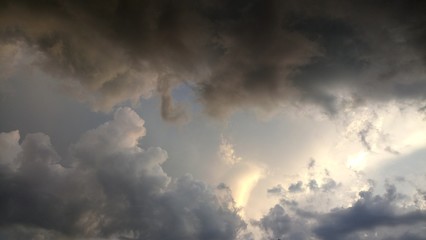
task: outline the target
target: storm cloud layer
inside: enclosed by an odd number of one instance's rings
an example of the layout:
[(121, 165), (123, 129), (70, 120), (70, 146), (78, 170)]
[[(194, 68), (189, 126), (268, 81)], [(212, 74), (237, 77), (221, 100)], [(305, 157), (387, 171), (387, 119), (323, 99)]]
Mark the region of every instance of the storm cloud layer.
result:
[(0, 239), (122, 239), (249, 240), (284, 239), (297, 240), (426, 239), (426, 181), (424, 157), (426, 153), (426, 1), (406, 0), (371, 1), (357, 0), (178, 0), (0, 0)]
[[(37, 2), (21, 0), (17, 1), (2, 1), (0, 5), (0, 36), (2, 61), (6, 72), (22, 67), (15, 48), (25, 48), (26, 59), (32, 56), (30, 63), (54, 76), (64, 88), (98, 110), (109, 110), (114, 106), (128, 100), (136, 102), (141, 98), (159, 94), (162, 99), (161, 111), (164, 118), (174, 122), (187, 119), (183, 108), (175, 103), (171, 95), (174, 88), (181, 84), (187, 85), (197, 93), (207, 112), (215, 116), (222, 116), (240, 108), (259, 108), (267, 111), (286, 104), (316, 103), (331, 115), (343, 109), (356, 107), (370, 101), (387, 101), (397, 99), (416, 103), (420, 108), (425, 96), (425, 73), (424, 69), (426, 50), (423, 43), (426, 39), (424, 10), (426, 4), (422, 1), (286, 1), (135, 1), (128, 0), (94, 1), (57, 1), (53, 0)], [(9, 59), (15, 59), (13, 65)]]
[(134, 112), (127, 108), (121, 108), (115, 112), (113, 120), (85, 133), (78, 142), (71, 147), (67, 162), (70, 167), (62, 167), (64, 162), (52, 147), (49, 137), (41, 133), (27, 135), (20, 145), (19, 140), (20, 136), (18, 131), (0, 134), (1, 163), (0, 184), (0, 239), (90, 239), (94, 238), (113, 239), (234, 239), (245, 229), (246, 225), (239, 215), (229, 191), (223, 188), (214, 188), (194, 179), (189, 175), (174, 180), (164, 172), (161, 165), (167, 158), (167, 153), (159, 148), (149, 148), (145, 150), (138, 146), (138, 140), (145, 135), (144, 121)]

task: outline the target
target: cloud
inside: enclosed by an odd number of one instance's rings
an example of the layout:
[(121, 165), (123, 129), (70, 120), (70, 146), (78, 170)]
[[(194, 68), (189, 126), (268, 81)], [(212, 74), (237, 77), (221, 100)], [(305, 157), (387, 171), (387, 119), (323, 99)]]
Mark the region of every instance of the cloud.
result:
[[(266, 239), (272, 238), (273, 239), (292, 239), (296, 240), (309, 239), (310, 235), (308, 231), (307, 232), (305, 228), (307, 223), (301, 219), (297, 219), (288, 213), (286, 211), (281, 205), (276, 205), (270, 209), (269, 212), (258, 221), (252, 221), (252, 224), (262, 229), (266, 234)], [(291, 202), (290, 205), (295, 206)]]
[(262, 218), (259, 222), (254, 222), (254, 224), (259, 226), (265, 230), (271, 232), (274, 238), (282, 236), (290, 230), (291, 218), (285, 212), (284, 208), (279, 205), (275, 205), (274, 207), (270, 209), (268, 214)]
[[(286, 104), (316, 104), (329, 114), (335, 114), (347, 108), (355, 108), (370, 101), (386, 102), (392, 100), (423, 102), (425, 82), (424, 62), (426, 51), (423, 45), (426, 35), (422, 27), (426, 20), (423, 13), (424, 4), (417, 2), (413, 4), (398, 1), (385, 6), (368, 2), (325, 0), (321, 5), (312, 7), (311, 1), (246, 1), (229, 3), (225, 1), (186, 1), (177, 3), (168, 1), (125, 1), (121, 0), (81, 2), (50, 0), (36, 5), (30, 1), (4, 1), (0, 6), (1, 17), (0, 31), (1, 59), (18, 56), (11, 61), (0, 61), (7, 72), (29, 59), (30, 63), (50, 74), (80, 100), (90, 103), (94, 109), (107, 111), (118, 104), (128, 101), (134, 102), (158, 94), (162, 100), (161, 111), (164, 119), (171, 121), (185, 121), (187, 112), (171, 96), (172, 89), (180, 84), (187, 84), (198, 93), (207, 113), (214, 116), (224, 116), (238, 109), (259, 108), (268, 111)], [(22, 47), (24, 56), (17, 54)]]
[(188, 121), (188, 113), (182, 105), (175, 105), (172, 95), (172, 90), (173, 86), (170, 85), (174, 84), (177, 85), (178, 80), (173, 80), (170, 76), (166, 76), (159, 79), (157, 90), (161, 95), (161, 115), (164, 119), (169, 121), (176, 122), (184, 123)]
[(324, 180), (327, 181), (321, 185), (321, 187), (324, 192), (328, 192), (338, 187), (341, 184), (336, 183), (336, 181), (330, 178)]
[[(398, 193), (395, 186), (390, 184), (386, 184), (386, 192), (382, 195), (375, 195), (373, 189), (359, 192), (359, 199), (354, 201), (348, 206), (343, 206), (324, 211), (320, 211), (319, 205), (311, 209), (310, 203), (306, 204), (306, 200), (298, 202), (291, 201), (283, 198), (280, 204), (276, 205), (270, 209), (268, 214), (264, 215), (259, 221), (254, 221), (251, 223), (262, 229), (266, 237), (285, 239), (309, 239), (307, 238), (329, 239), (421, 239), (422, 233), (422, 226), (426, 221), (426, 212), (420, 208), (416, 207), (412, 199), (405, 195)], [(314, 200), (314, 204), (319, 204), (320, 197), (318, 194)], [(329, 196), (330, 200), (338, 196)]]
[[(135, 104), (142, 98), (159, 97), (161, 117), (168, 121), (184, 123), (190, 119), (189, 109), (179, 101), (181, 92), (176, 91), (182, 84), (196, 93), (194, 109), (201, 103), (206, 113), (216, 117), (223, 117), (241, 109), (269, 111), (288, 105), (293, 109), (313, 106), (329, 116), (346, 115), (340, 120), (349, 122), (344, 141), (330, 139), (342, 131), (326, 127), (319, 132), (312, 122), (287, 121), (291, 114), (285, 116), (280, 126), (286, 125), (281, 132), (275, 129), (250, 127), (246, 132), (268, 140), (260, 144), (250, 144), (245, 139), (241, 146), (255, 146), (237, 154), (232, 143), (226, 138), (219, 145), (220, 157), (225, 163), (206, 164), (197, 158), (172, 163), (169, 174), (178, 175), (188, 166), (198, 175), (207, 179), (222, 179), (227, 184), (214, 188), (190, 176), (172, 177), (162, 168), (168, 156), (162, 148), (142, 148), (142, 144), (160, 141), (172, 135), (200, 140), (198, 130), (187, 137), (158, 125), (159, 135), (140, 143), (146, 132), (143, 120), (129, 108), (119, 108), (111, 121), (85, 133), (70, 146), (68, 154), (55, 150), (46, 134), (30, 134), (22, 138), (18, 131), (0, 133), (0, 210), (5, 213), (0, 219), (0, 238), (68, 238), (179, 239), (235, 239), (246, 226), (237, 207), (267, 203), (250, 196), (265, 191), (264, 185), (276, 184), (266, 192), (283, 197), (263, 218), (253, 221), (268, 236), (293, 239), (322, 238), (362, 239), (365, 234), (378, 239), (415, 238), (423, 235), (414, 228), (424, 223), (424, 192), (418, 189), (414, 205), (391, 188), (383, 195), (360, 190), (362, 184), (343, 186), (338, 177), (316, 176), (316, 167), (325, 162), (329, 170), (338, 169), (346, 158), (353, 169), (370, 171), (385, 162), (384, 158), (403, 157), (423, 146), (422, 119), (416, 118), (425, 106), (425, 3), (394, 1), (387, 3), (327, 0), (316, 2), (310, 0), (266, 1), (143, 1), (123, 0), (91, 1), (49, 0), (36, 3), (26, 0), (0, 2), (0, 85), (29, 75), (36, 69), (38, 77), (48, 75), (49, 86), (59, 87), (79, 100), (89, 104), (96, 111), (110, 111), (119, 106)], [(307, 160), (313, 150), (317, 158), (309, 162), (307, 175), (278, 186), (273, 178), (286, 178), (293, 167), (291, 159)], [(167, 139), (182, 159), (202, 152), (195, 143), (182, 153), (172, 139)], [(306, 136), (314, 142), (329, 142), (330, 148), (314, 145), (310, 151), (302, 151), (295, 145), (307, 145)], [(4, 103), (15, 108), (17, 102), (23, 102), (23, 110), (31, 106), (24, 102), (11, 100)], [(267, 167), (257, 163), (255, 158), (273, 164)], [(360, 191), (362, 195), (348, 203), (349, 198)], [(26, 88), (33, 90), (38, 81), (32, 81)], [(415, 113), (407, 116), (407, 108), (416, 109)], [(56, 98), (43, 96), (43, 103)], [(276, 146), (286, 149), (278, 153), (274, 150)], [(352, 170), (341, 170), (338, 175), (343, 175)], [(23, 125), (36, 121), (30, 117)], [(1, 95), (9, 89), (0, 87)], [(218, 142), (211, 140), (209, 149)], [(408, 182), (414, 178), (404, 174)], [(208, 131), (215, 134), (215, 126)]]
[(297, 183), (292, 184), (288, 187), (288, 191), (293, 193), (298, 192), (302, 192), (304, 190), (303, 187), (303, 183), (302, 181), (298, 181)]
[(313, 169), (315, 167), (315, 163), (316, 163), (315, 159), (311, 158), (308, 164), (308, 170), (311, 169)]
[(218, 153), (220, 158), (224, 163), (228, 165), (232, 165), (236, 164), (242, 160), (242, 158), (236, 155), (234, 148), (234, 146), (229, 140), (222, 136), (221, 137), (221, 142), (219, 146), (219, 150)]
[(407, 232), (405, 233), (400, 236), (396, 237), (391, 237), (385, 239), (387, 240), (420, 240), (424, 239), (424, 232), (423, 235), (421, 235), (414, 233)]
[(222, 180), (227, 184), (233, 189), (233, 194), (236, 203), (238, 207), (245, 207), (249, 200), (252, 193), (253, 188), (257, 185), (258, 181), (263, 178), (265, 170), (263, 167), (255, 162), (246, 161), (242, 161), (233, 165), (229, 169), (225, 171)]
[(0, 133), (0, 164), (4, 167), (9, 167), (13, 169), (16, 168), (16, 164), (14, 163), (14, 159), (17, 154), (22, 150), (20, 145), (19, 144), (19, 131), (11, 131), (13, 132), (5, 133)]
[(371, 230), (378, 227), (385, 226), (392, 227), (402, 225), (413, 225), (426, 221), (426, 213), (420, 210), (410, 211), (402, 213), (397, 212), (402, 210), (392, 204), (397, 198), (395, 187), (390, 187), (384, 196), (373, 196), (371, 192), (360, 192), (361, 199), (354, 203), (351, 207), (344, 209), (337, 209), (319, 218), (320, 225), (313, 231), (322, 239), (341, 239), (353, 233), (363, 230)]
[(280, 185), (277, 185), (269, 189), (267, 189), (267, 193), (273, 195), (278, 195), (278, 196), (284, 193), (285, 191), (283, 187), (279, 184)]
[[(54, 150), (47, 135), (40, 133), (27, 135), (20, 145), (18, 132), (2, 133), (0, 137), (1, 157), (1, 165), (16, 165), (15, 167), (3, 168), (0, 172), (0, 209), (2, 213), (0, 220), (0, 236), (21, 239), (27, 237), (33, 238), (42, 237), (50, 239), (66, 238), (129, 239), (236, 239), (244, 230), (246, 225), (239, 215), (232, 198), (226, 190), (212, 187), (187, 175), (179, 178), (171, 178), (163, 170), (161, 165), (167, 158), (167, 153), (159, 148), (142, 149), (139, 145), (139, 139), (145, 135), (144, 121), (129, 108), (120, 108), (114, 114), (113, 120), (85, 133), (70, 149), (70, 155), (63, 159)], [(70, 167), (61, 166), (64, 161), (71, 161)], [(218, 197), (217, 191), (221, 192), (229, 197)]]
[(316, 180), (313, 179), (309, 181), (308, 186), (311, 191), (314, 191), (319, 189), (319, 188), (318, 184)]

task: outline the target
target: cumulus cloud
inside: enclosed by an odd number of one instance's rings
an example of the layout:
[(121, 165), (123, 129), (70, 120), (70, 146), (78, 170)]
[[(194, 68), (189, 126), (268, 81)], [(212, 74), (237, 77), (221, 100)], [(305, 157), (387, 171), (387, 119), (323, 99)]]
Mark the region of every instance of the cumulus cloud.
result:
[[(260, 228), (264, 231), (266, 237), (285, 239), (356, 239), (420, 239), (425, 230), (421, 227), (426, 221), (426, 212), (422, 209), (415, 205), (414, 199), (410, 197), (399, 193), (394, 185), (386, 184), (386, 190), (384, 194), (375, 194), (373, 188), (366, 191), (359, 192), (359, 199), (354, 201), (348, 206), (342, 206), (331, 209), (327, 211), (322, 211), (314, 210), (319, 208), (310, 209), (306, 202), (300, 201), (301, 202), (290, 201), (285, 198), (282, 199), (280, 204), (276, 205), (270, 209), (268, 214), (264, 215), (260, 220), (251, 222)], [(337, 196), (330, 196), (331, 199)]]
[(294, 183), (289, 186), (288, 189), (289, 192), (302, 192), (304, 190), (303, 187), (303, 182), (301, 181), (296, 182), (298, 183)]
[(282, 236), (287, 232), (290, 230), (291, 219), (285, 212), (284, 208), (279, 205), (275, 205), (274, 207), (270, 209), (269, 213), (265, 216), (258, 222), (254, 222), (255, 225), (258, 225), (262, 228), (266, 230), (271, 232), (274, 237), (274, 238)]
[(269, 189), (267, 189), (267, 193), (273, 195), (279, 195), (283, 194), (285, 190), (284, 189), (280, 184), (278, 185), (277, 185)]
[[(322, 0), (220, 1), (206, 0), (160, 1), (108, 0), (104, 1), (56, 0), (35, 1), (26, 0), (0, 1), (0, 86), (36, 69), (50, 76), (45, 81), (57, 81), (53, 85), (91, 106), (94, 111), (110, 111), (116, 107), (136, 103), (142, 98), (159, 97), (161, 117), (168, 121), (184, 123), (190, 119), (188, 108), (177, 100), (175, 89), (183, 85), (196, 93), (195, 101), (202, 104), (206, 114), (220, 118), (242, 108), (268, 111), (288, 105), (295, 108), (312, 106), (329, 116), (344, 115), (339, 117), (346, 129), (343, 133), (346, 142), (333, 142), (333, 151), (318, 147), (328, 154), (310, 160), (307, 166), (308, 175), (268, 189), (267, 193), (280, 197), (280, 201), (264, 216), (251, 222), (264, 232), (265, 237), (297, 239), (418, 239), (425, 235), (418, 227), (425, 225), (425, 191), (417, 188), (415, 197), (402, 195), (389, 185), (384, 194), (344, 185), (326, 171), (326, 175), (316, 176), (316, 167), (326, 160), (333, 171), (335, 159), (346, 160), (351, 169), (362, 170), (375, 167), (386, 161), (380, 158), (404, 157), (410, 152), (424, 147), (424, 112), (426, 101), (425, 41), (426, 3), (419, 1), (391, 1), (387, 2)], [(263, 179), (274, 166), (263, 167), (248, 154), (237, 154), (231, 141), (223, 137), (219, 145), (219, 154), (224, 163), (220, 178), (231, 187), (221, 184), (215, 188), (188, 175), (174, 178), (165, 173), (162, 166), (168, 158), (167, 152), (160, 148), (141, 148), (140, 140), (146, 133), (143, 120), (129, 108), (119, 108), (111, 121), (85, 133), (69, 147), (68, 154), (58, 154), (47, 135), (42, 133), (30, 134), (21, 138), (19, 130), (0, 134), (0, 238), (13, 239), (92, 239), (252, 239), (254, 235), (242, 232), (246, 227), (240, 207), (248, 205), (253, 194), (264, 190), (256, 187), (274, 184), (271, 179)], [(296, 131), (287, 131), (291, 139), (303, 142)], [(292, 140), (283, 147), (295, 153)], [(284, 167), (290, 157), (285, 154), (280, 159)], [(274, 152), (260, 156), (265, 161)], [(9, 89), (0, 87), (0, 95)], [(329, 140), (321, 136), (314, 141)], [(282, 142), (254, 146), (278, 145)], [(146, 142), (157, 141), (154, 137)]]
[[(183, 107), (175, 102), (171, 94), (175, 86), (185, 83), (197, 92), (208, 113), (215, 116), (223, 116), (237, 109), (254, 107), (268, 110), (290, 103), (304, 103), (317, 104), (330, 114), (362, 105), (369, 101), (387, 101), (395, 99), (424, 101), (425, 78), (424, 63), (426, 51), (423, 45), (426, 35), (423, 26), (426, 21), (423, 12), (425, 5), (421, 2), (394, 1), (385, 5), (369, 2), (325, 0), (318, 4), (311, 1), (242, 1), (238, 2), (216, 1), (129, 1), (123, 0), (97, 1), (63, 1), (51, 0), (36, 4), (31, 1), (20, 0), (16, 1), (3, 1), (0, 7), (0, 30), (1, 60), (16, 55), (17, 49), (26, 48), (26, 57), (16, 59), (32, 59), (32, 63), (53, 76), (80, 99), (89, 103), (97, 110), (109, 110), (114, 106), (129, 100), (135, 102), (142, 97), (146, 98), (158, 93), (162, 100), (161, 110), (164, 119), (172, 121), (185, 121), (187, 116)], [(0, 61), (4, 70), (19, 67), (14, 61)]]
[(384, 196), (374, 196), (370, 191), (360, 192), (360, 199), (348, 208), (336, 209), (327, 214), (323, 215), (319, 219), (320, 224), (313, 231), (322, 239), (342, 239), (358, 231), (367, 230), (371, 230), (383, 226), (392, 227), (402, 225), (413, 226), (418, 223), (426, 222), (426, 212), (419, 210), (403, 210), (395, 204), (397, 197), (396, 191), (394, 187), (390, 187)]
[[(40, 133), (28, 134), (20, 144), (18, 131), (0, 134), (1, 164), (8, 167), (2, 167), (0, 173), (0, 212), (0, 237), (8, 239), (65, 239), (69, 238), (124, 239), (236, 239), (246, 226), (241, 218), (229, 192), (222, 188), (214, 188), (188, 175), (174, 179), (168, 176), (160, 166), (167, 158), (167, 153), (159, 148), (141, 149), (138, 140), (145, 135), (144, 121), (129, 108), (120, 108), (115, 112), (113, 120), (85, 133), (71, 148), (67, 161), (71, 162), (70, 167), (65, 167), (61, 164), (67, 159), (62, 159), (53, 148), (47, 135)], [(221, 192), (221, 198), (217, 192)]]

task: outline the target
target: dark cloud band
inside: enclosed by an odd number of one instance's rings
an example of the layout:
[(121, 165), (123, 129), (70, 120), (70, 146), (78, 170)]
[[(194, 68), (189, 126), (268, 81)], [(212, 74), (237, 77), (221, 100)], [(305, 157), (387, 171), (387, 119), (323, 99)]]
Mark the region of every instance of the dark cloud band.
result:
[(129, 100), (136, 101), (141, 97), (149, 97), (158, 91), (162, 97), (162, 114), (164, 118), (173, 121), (185, 120), (186, 116), (180, 107), (174, 104), (171, 95), (172, 87), (184, 82), (198, 92), (208, 114), (222, 116), (238, 108), (257, 107), (268, 110), (289, 103), (316, 103), (332, 114), (338, 112), (341, 108), (357, 106), (366, 101), (386, 101), (391, 99), (414, 100), (424, 100), (425, 76), (424, 70), (425, 50), (423, 43), (426, 37), (424, 26), (426, 22), (423, 12), (425, 5), (422, 1), (390, 1), (383, 5), (379, 2), (341, 1), (328, 0), (318, 1), (149, 1), (114, 0), (106, 1), (44, 1), (36, 3), (23, 0), (19, 1), (1, 1), (0, 44), (18, 43), (31, 49), (30, 54), (39, 56), (34, 63), (76, 91), (97, 110), (107, 110), (119, 103)]

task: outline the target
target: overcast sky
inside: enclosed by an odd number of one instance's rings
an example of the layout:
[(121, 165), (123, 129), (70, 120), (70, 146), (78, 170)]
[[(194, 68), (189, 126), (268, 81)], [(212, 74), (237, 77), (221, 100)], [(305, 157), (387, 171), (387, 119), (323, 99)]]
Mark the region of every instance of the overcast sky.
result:
[(306, 0), (261, 1), (189, 0), (178, 1), (98, 0), (87, 1), (73, 0), (0, 0), (0, 240), (19, 239), (97, 239), (267, 240), (272, 239), (306, 240), (420, 240), (426, 237), (426, 2), (411, 0), (370, 1)]

